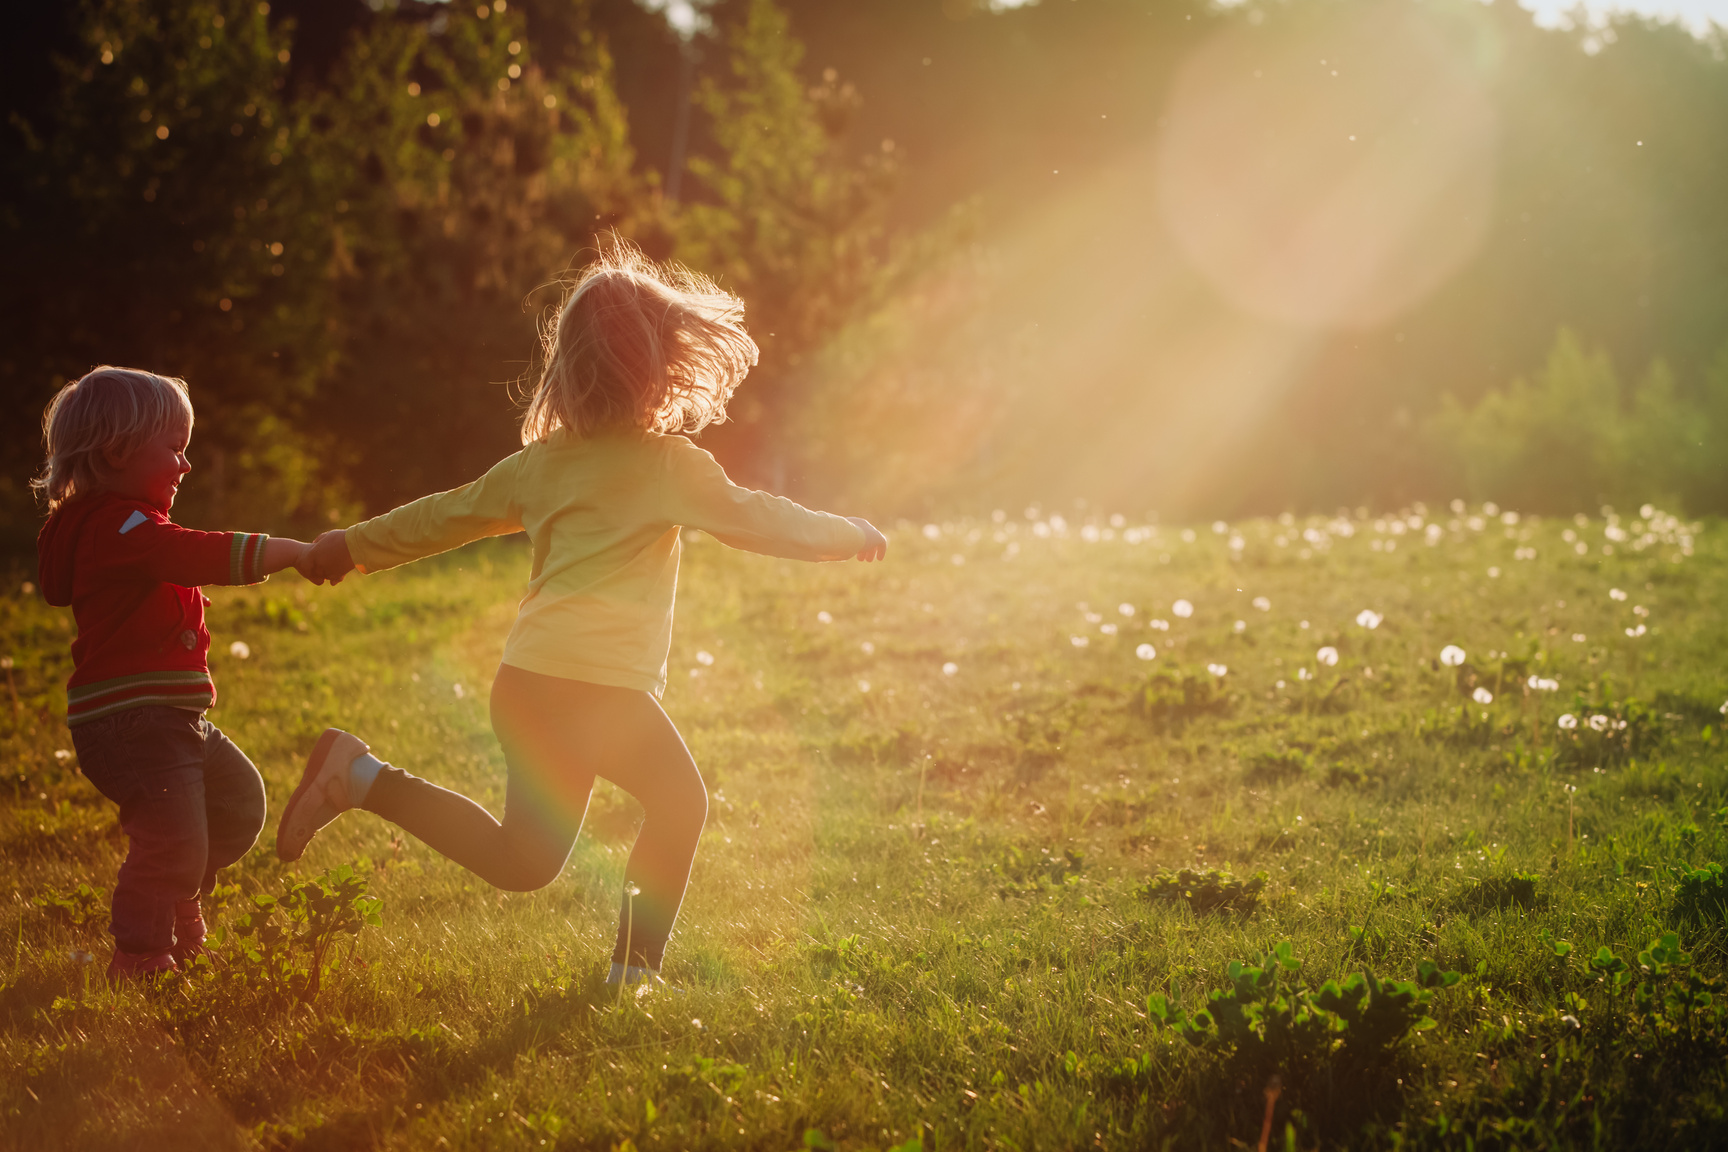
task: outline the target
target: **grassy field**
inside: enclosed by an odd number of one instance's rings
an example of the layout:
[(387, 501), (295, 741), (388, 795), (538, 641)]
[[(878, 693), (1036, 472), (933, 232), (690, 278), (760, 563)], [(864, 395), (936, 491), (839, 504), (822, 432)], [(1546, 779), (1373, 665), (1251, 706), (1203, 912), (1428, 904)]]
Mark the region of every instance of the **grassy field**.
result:
[[(1177, 528), (1028, 512), (897, 530), (887, 563), (810, 566), (744, 555), (699, 538), (687, 548), (666, 703), (709, 780), (712, 813), (665, 971), (672, 986), (620, 1001), (600, 985), (636, 808), (603, 782), (565, 874), (540, 893), (499, 894), (364, 812), (343, 817), (291, 868), (270, 853), (275, 817), (318, 730), (336, 723), (411, 771), (501, 805), (503, 765), (486, 720), (486, 693), (527, 567), (526, 549), (501, 541), (327, 590), (281, 576), (254, 590), (212, 589), (219, 724), (249, 752), (270, 784), (271, 830), (218, 893), (222, 961), (151, 990), (104, 988), (105, 892), (124, 848), (112, 808), (79, 776), (62, 717), (70, 621), (13, 578), (0, 603), (10, 700), (1, 699), (0, 871), (10, 895), (0, 932), (0, 1146), (7, 1148), (1202, 1148), (1257, 1147), (1269, 1121), (1270, 1147), (1695, 1148), (1728, 1143), (1728, 880), (1728, 774), (1723, 767), (1728, 551), (1719, 532), (1650, 511), (1576, 522), (1470, 510)], [(299, 936), (239, 935), (261, 896), (280, 897), (272, 922)]]

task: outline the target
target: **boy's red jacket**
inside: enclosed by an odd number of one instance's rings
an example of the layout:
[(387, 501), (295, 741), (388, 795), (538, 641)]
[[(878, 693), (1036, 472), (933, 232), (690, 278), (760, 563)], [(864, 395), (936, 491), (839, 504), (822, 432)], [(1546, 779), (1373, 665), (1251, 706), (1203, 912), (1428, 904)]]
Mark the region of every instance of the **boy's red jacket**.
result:
[(98, 493), (63, 504), (47, 520), (38, 538), (40, 584), (49, 605), (73, 607), (78, 633), (71, 647), (75, 668), (68, 682), (68, 726), (75, 726), (134, 706), (163, 705), (202, 710), (213, 704), (216, 692), (206, 664), (210, 638), (204, 619), (203, 584), (254, 584), (267, 578), (261, 570), (266, 534), (202, 532), (181, 528), (151, 504), (109, 493)]

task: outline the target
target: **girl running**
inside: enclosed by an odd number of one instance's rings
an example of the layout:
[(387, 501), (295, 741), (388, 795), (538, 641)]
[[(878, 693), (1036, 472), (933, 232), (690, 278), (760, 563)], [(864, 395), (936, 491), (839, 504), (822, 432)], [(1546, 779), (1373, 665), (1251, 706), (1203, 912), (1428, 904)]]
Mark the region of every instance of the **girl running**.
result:
[(743, 301), (682, 266), (654, 264), (628, 244), (618, 243), (582, 272), (544, 334), (545, 367), (530, 398), (521, 433), (524, 447), (466, 486), (426, 497), (318, 540), (311, 558), (312, 576), (337, 582), (350, 570), (375, 573), (485, 537), (527, 531), (532, 547), (530, 580), (492, 688), (491, 718), (509, 768), (502, 822), (471, 800), (383, 762), (356, 736), (331, 728), (321, 736), (281, 817), (276, 850), (285, 861), (298, 859), (314, 834), (345, 810), (359, 807), (384, 817), (499, 888), (522, 892), (546, 886), (561, 872), (579, 830), (596, 775), (634, 795), (647, 814), (627, 864), (625, 890), (609, 982), (657, 979), (707, 813), (706, 786), (683, 740), (657, 701), (665, 688), (682, 527), (701, 529), (734, 548), (802, 560), (881, 559), (888, 542), (868, 521), (811, 511), (791, 501), (734, 485), (711, 455), (680, 435), (725, 419), (726, 404), (759, 353), (743, 326)]

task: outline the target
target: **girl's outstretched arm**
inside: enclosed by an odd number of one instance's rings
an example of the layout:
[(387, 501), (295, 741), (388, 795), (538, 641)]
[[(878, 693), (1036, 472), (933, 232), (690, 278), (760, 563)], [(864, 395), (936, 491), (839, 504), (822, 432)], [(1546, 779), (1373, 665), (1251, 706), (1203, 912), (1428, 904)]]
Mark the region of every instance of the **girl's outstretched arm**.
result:
[(817, 561), (881, 558), (887, 541), (869, 522), (810, 510), (789, 499), (735, 485), (712, 455), (679, 436), (665, 437), (666, 464), (661, 509), (666, 522), (702, 530), (731, 547), (784, 558)]
[(848, 521), (863, 531), (866, 537), (866, 547), (856, 554), (856, 559), (866, 562), (872, 562), (885, 558), (888, 545), (885, 535), (866, 519), (859, 517), (846, 517)]

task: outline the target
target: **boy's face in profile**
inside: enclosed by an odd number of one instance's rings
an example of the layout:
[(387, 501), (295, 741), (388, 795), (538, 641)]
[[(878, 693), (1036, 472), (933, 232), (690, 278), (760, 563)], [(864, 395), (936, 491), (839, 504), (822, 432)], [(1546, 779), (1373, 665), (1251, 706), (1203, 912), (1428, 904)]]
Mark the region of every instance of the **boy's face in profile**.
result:
[(120, 495), (145, 502), (166, 512), (171, 509), (182, 477), (190, 471), (190, 465), (185, 455), (191, 431), (189, 422), (180, 422), (145, 441), (123, 458), (110, 450), (105, 453), (111, 470), (107, 485), (110, 490)]

